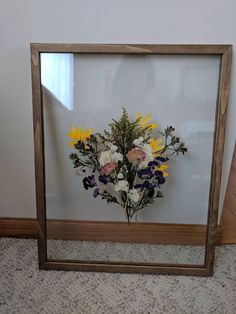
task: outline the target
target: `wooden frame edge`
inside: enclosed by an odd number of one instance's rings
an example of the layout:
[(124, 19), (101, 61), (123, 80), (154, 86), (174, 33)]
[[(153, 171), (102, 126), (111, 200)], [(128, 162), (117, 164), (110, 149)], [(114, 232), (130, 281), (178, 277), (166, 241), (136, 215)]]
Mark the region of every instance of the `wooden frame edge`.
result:
[(223, 51), (221, 62), (220, 76), (219, 79), (218, 96), (216, 112), (215, 125), (214, 138), (212, 168), (211, 179), (211, 183), (209, 197), (208, 224), (208, 230), (206, 244), (205, 264), (209, 271), (209, 272), (213, 273), (215, 252), (215, 243), (216, 229), (218, 217), (219, 204), (222, 170), (222, 166), (224, 149), (224, 145), (226, 124), (228, 101), (229, 95), (230, 77), (232, 57), (232, 45)]
[(38, 246), (39, 266), (41, 266), (47, 258), (46, 228), (46, 221), (45, 198), (45, 179), (44, 156), (43, 116), (42, 95), (41, 87), (40, 62), (40, 52), (35, 45), (30, 44), (31, 52), (31, 65), (32, 87), (33, 114), (34, 141), (35, 174), (36, 203), (38, 226)]
[[(101, 53), (122, 54), (180, 54), (221, 55), (221, 63), (218, 101), (217, 101), (213, 151), (217, 154), (213, 155), (210, 194), (208, 213), (208, 228), (206, 246), (205, 263), (201, 273), (211, 275), (213, 272), (215, 249), (215, 234), (218, 215), (219, 195), (222, 167), (225, 127), (229, 88), (230, 74), (232, 54), (232, 45), (136, 45), (120, 44), (116, 45), (110, 44), (36, 44), (31, 44), (32, 87), (33, 91), (34, 138), (35, 140), (35, 164), (37, 215), (39, 224), (39, 237), (38, 241), (39, 247), (39, 267), (58, 266), (58, 263), (48, 264), (47, 257), (46, 230), (45, 192), (44, 194), (45, 185), (43, 137), (43, 129), (42, 106), (40, 86), (40, 60), (39, 56), (40, 52), (58, 52), (58, 48), (62, 52), (93, 53), (97, 54)], [(71, 268), (75, 267), (78, 270), (93, 270), (95, 266), (88, 265), (84, 266), (80, 265), (76, 267), (71, 264)], [(165, 268), (160, 269), (160, 272), (165, 271), (166, 275), (170, 266), (167, 264)], [(127, 272), (136, 272), (137, 268), (128, 267)], [(111, 268), (110, 265), (106, 265), (107, 271)], [(102, 265), (101, 271), (106, 271)], [(182, 273), (180, 267), (178, 275)], [(189, 272), (184, 275), (192, 273), (189, 268)], [(122, 267), (122, 273), (126, 271)], [(221, 141), (221, 147), (218, 146)], [(100, 269), (100, 263), (97, 268)], [(155, 271), (158, 271), (158, 265)], [(171, 266), (173, 271), (173, 264)]]
[(122, 265), (121, 263), (100, 263), (96, 262), (92, 263), (84, 262), (80, 262), (76, 261), (76, 263), (63, 261), (46, 261), (41, 264), (39, 268), (45, 270), (70, 271), (82, 271), (89, 272), (94, 271), (98, 272), (123, 273), (137, 273), (148, 274), (171, 275), (206, 276), (212, 276), (212, 270), (202, 265), (194, 265), (192, 268), (191, 266), (171, 265), (162, 266), (158, 264), (154, 265), (143, 265), (140, 263), (127, 263)]
[(64, 52), (94, 54), (104, 53), (113, 54), (223, 54), (228, 49), (232, 48), (232, 45), (222, 45), (212, 44), (208, 45), (196, 44), (158, 44), (154, 45), (148, 44), (93, 44), (83, 43), (79, 44), (73, 43), (75, 44), (66, 43), (62, 44), (54, 43), (31, 43), (31, 47), (37, 51), (44, 52), (56, 52), (60, 49), (60, 52)]

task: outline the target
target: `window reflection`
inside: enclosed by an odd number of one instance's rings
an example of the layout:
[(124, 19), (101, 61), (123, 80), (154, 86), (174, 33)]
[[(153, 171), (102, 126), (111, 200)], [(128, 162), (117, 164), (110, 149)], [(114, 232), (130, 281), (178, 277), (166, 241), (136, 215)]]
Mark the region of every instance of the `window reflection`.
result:
[(41, 82), (44, 87), (65, 107), (70, 110), (73, 110), (73, 97), (74, 75), (74, 70), (73, 72), (74, 65), (73, 54), (65, 53), (41, 53)]

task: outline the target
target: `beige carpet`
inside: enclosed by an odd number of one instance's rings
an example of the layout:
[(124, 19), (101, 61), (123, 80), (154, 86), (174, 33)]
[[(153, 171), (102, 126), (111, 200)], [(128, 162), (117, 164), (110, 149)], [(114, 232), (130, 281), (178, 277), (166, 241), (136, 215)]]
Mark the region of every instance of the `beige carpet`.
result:
[(55, 259), (87, 260), (104, 261), (127, 262), (165, 263), (178, 264), (195, 264), (202, 265), (204, 264), (205, 250), (205, 246), (163, 245), (140, 243), (121, 243), (99, 242), (75, 241), (49, 240), (47, 242), (48, 259)]
[(236, 245), (229, 245), (217, 248), (215, 275), (211, 277), (194, 277), (150, 275), (68, 272), (46, 271), (39, 271), (37, 264), (37, 244), (35, 240), (1, 238), (0, 243), (0, 314), (17, 313), (25, 314), (44, 313), (81, 313), (85, 314), (94, 313), (98, 314), (109, 313), (132, 313), (191, 314), (206, 314), (210, 313), (225, 314), (236, 314)]

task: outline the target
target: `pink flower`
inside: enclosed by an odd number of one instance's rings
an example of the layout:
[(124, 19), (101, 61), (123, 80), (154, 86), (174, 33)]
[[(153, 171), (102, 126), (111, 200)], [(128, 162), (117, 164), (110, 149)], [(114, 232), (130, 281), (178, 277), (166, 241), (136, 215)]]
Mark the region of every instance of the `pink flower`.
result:
[(104, 175), (104, 174), (107, 175), (114, 169), (118, 166), (118, 163), (108, 162), (110, 163), (107, 163), (103, 166), (101, 168), (101, 174)]
[(146, 156), (146, 153), (141, 149), (136, 147), (136, 148), (131, 149), (127, 154), (127, 159), (128, 157), (129, 162), (131, 162), (131, 163), (138, 160), (142, 161), (145, 160)]

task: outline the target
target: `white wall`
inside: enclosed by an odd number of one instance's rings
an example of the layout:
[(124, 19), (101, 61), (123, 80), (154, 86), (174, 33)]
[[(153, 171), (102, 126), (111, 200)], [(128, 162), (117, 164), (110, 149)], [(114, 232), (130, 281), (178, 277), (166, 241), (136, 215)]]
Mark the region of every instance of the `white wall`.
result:
[[(0, 216), (25, 217), (36, 217), (35, 207), (34, 174), (31, 88), (30, 57), (29, 42), (108, 43), (169, 43), (236, 44), (236, 2), (232, 0), (199, 0), (165, 1), (151, 0), (147, 1), (129, 0), (114, 1), (116, 0), (85, 1), (73, 0), (63, 1), (53, 0), (49, 1), (43, 0), (39, 1), (23, 0), (19, 1), (7, 0), (0, 0), (0, 112), (0, 153)], [(235, 62), (233, 62), (232, 77), (225, 151), (221, 195), (221, 204), (222, 204), (228, 176), (235, 138), (236, 125), (234, 121), (236, 116), (236, 90), (233, 88), (235, 84)]]

